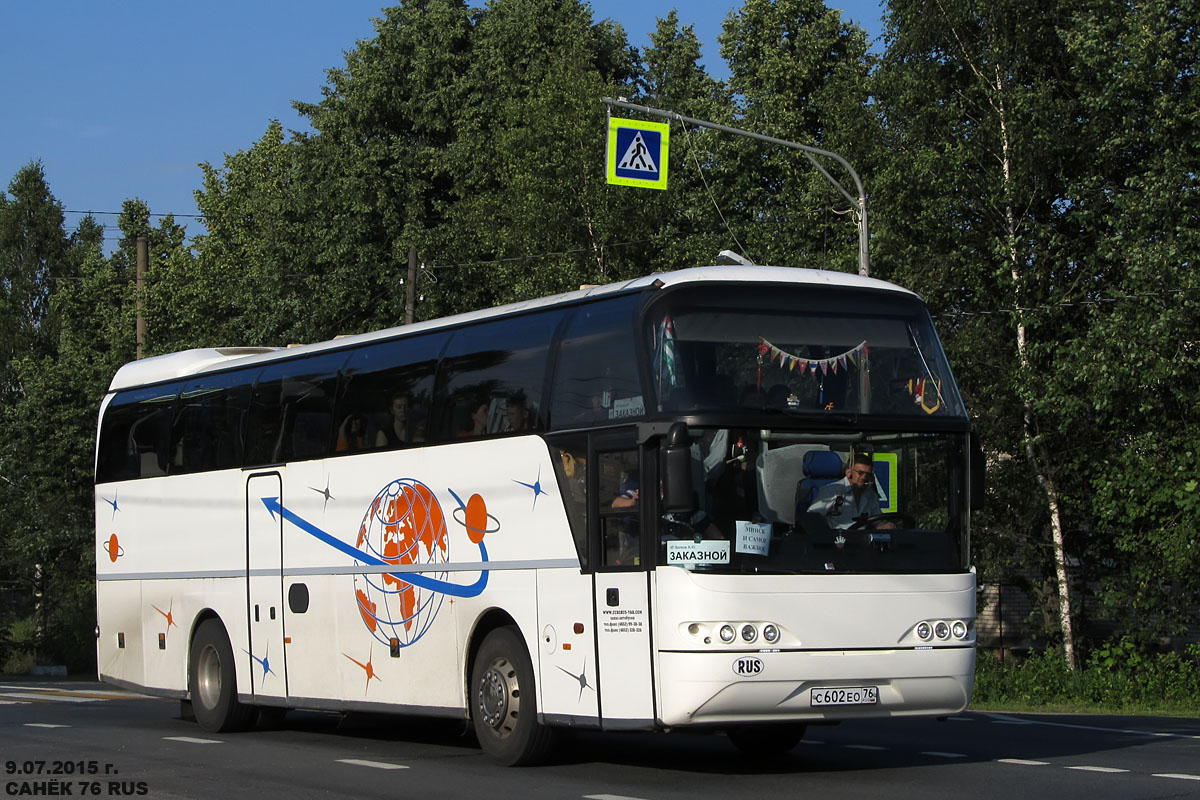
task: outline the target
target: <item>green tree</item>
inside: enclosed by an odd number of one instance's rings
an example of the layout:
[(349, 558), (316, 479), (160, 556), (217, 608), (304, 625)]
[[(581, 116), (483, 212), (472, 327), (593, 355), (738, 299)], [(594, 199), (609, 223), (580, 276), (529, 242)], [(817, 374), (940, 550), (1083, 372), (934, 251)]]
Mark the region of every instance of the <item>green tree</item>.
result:
[[(76, 298), (83, 292), (113, 292), (101, 251), (102, 229), (87, 217), (72, 236), (64, 232), (61, 205), (53, 198), (38, 164), (23, 169), (12, 184), (13, 200), (0, 199), (0, 258), (9, 270), (10, 304), (3, 315), (10, 334), (5, 364), (8, 385), (0, 412), (0, 512), (4, 520), (4, 576), (31, 585), (38, 574), (41, 598), (37, 616), (39, 659), (80, 666), (88, 661), (90, 632), (94, 624), (90, 598), (93, 570), (91, 469), (97, 410), (112, 370), (94, 336), (104, 328), (107, 309)], [(92, 325), (77, 326), (77, 313), (91, 321)]]
[(1088, 578), (1099, 584), (1106, 622), (1131, 639), (1152, 642), (1194, 630), (1200, 597), (1200, 495), (1197, 491), (1200, 419), (1194, 399), (1200, 390), (1197, 303), (1197, 257), (1200, 253), (1200, 204), (1195, 165), (1200, 162), (1200, 121), (1192, 111), (1200, 100), (1195, 67), (1200, 56), (1195, 30), (1198, 9), (1195, 2), (1118, 3), (1098, 0), (1080, 5), (1065, 40), (1074, 60), (1080, 124), (1074, 140), (1095, 167), (1072, 182), (1064, 211), (1090, 255), (1088, 277), (1072, 298), (1082, 302), (1078, 334), (1062, 347), (1061, 394), (1074, 399), (1073, 418), (1087, 420), (1089, 448), (1081, 448), (1071, 470), (1085, 477), (1092, 534), (1083, 555)]
[[(853, 164), (863, 163), (878, 128), (868, 106), (868, 77), (872, 63), (864, 30), (841, 20), (839, 11), (826, 7), (822, 0), (746, 0), (742, 8), (728, 15), (720, 39), (722, 52), (732, 72), (727, 87), (737, 102), (738, 128), (836, 152)], [(857, 271), (858, 230), (846, 200), (802, 153), (742, 138), (727, 140), (722, 153), (724, 194), (735, 198), (746, 254), (757, 262)], [(854, 189), (850, 180), (835, 164), (824, 164), (842, 184)]]
[[(610, 188), (611, 192), (624, 192), (635, 206), (650, 212), (630, 215), (639, 226), (630, 231), (649, 244), (640, 254), (649, 269), (669, 270), (712, 263), (717, 253), (724, 249), (741, 249), (723, 217), (721, 184), (729, 177), (718, 159), (725, 134), (675, 121), (671, 123), (670, 172), (667, 191), (633, 193), (623, 188)], [(702, 120), (732, 125), (731, 99), (725, 87), (709, 75), (701, 63), (701, 48), (692, 25), (681, 26), (675, 10), (659, 20), (644, 58), (641, 93), (636, 102)]]
[(891, 164), (877, 180), (879, 246), (888, 276), (919, 290), (943, 316), (943, 331), (990, 451), (993, 504), (975, 538), (986, 579), (1002, 576), (1007, 565), (1044, 564), (1056, 626), (1069, 664), (1076, 664), (1076, 623), (1088, 619), (1079, 593), (1098, 582), (1106, 584), (1098, 599), (1127, 607), (1124, 624), (1155, 631), (1168, 618), (1178, 631), (1183, 599), (1194, 596), (1193, 498), (1186, 480), (1163, 484), (1165, 477), (1187, 469), (1195, 441), (1189, 414), (1195, 357), (1185, 346), (1195, 325), (1193, 298), (1176, 290), (1194, 285), (1195, 124), (1180, 110), (1195, 102), (1193, 9), (1167, 3), (1132, 6), (1104, 2), (1050, 6), (1017, 0), (998, 3), (895, 1), (890, 8), (887, 51), (874, 88), (886, 126)]
[(917, 1), (892, 4), (878, 94), (893, 137), (894, 164), (879, 183), (896, 245), (893, 275), (920, 291), (930, 290), (935, 306), (946, 312), (1008, 312), (964, 322), (950, 332), (969, 394), (979, 399), (988, 438), (997, 463), (1017, 459), (1016, 486), (1003, 488), (1014, 499), (1035, 492), (1028, 479), (1034, 478), (1044, 501), (1036, 520), (1022, 519), (1022, 526), (1047, 527), (1052, 566), (1058, 601), (1058, 623), (1068, 663), (1075, 664), (1072, 600), (1068, 570), (1061, 443), (1046, 428), (1062, 426), (1055, 399), (1045, 391), (1046, 376), (1057, 367), (1052, 350), (1065, 322), (1058, 314), (1029, 311), (1061, 302), (1079, 265), (1062, 258), (1061, 204), (1070, 174), (1077, 169), (1069, 132), (1074, 109), (1061, 79), (1070, 71), (1056, 21), (1068, 12), (1021, 0), (992, 3)]
[(474, 29), (471, 63), (462, 80), (463, 104), (455, 118), (459, 137), (451, 153), (455, 202), (448, 215), (450, 238), (445, 240), (443, 263), (462, 265), (446, 272), (453, 295), (440, 290), (432, 312), (463, 310), (570, 289), (584, 282), (607, 282), (621, 277), (621, 253), (611, 252), (610, 243), (627, 241), (623, 199), (606, 192), (601, 178), (604, 153), (604, 110), (600, 96), (631, 93), (638, 71), (636, 53), (629, 47), (622, 29), (609, 20), (593, 24), (588, 7), (577, 0), (494, 0), (478, 15)]
[(323, 298), (315, 289), (320, 250), (330, 245), (338, 216), (318, 213), (324, 188), (309, 176), (306, 141), (286, 140), (282, 126), (273, 120), (262, 137), (247, 150), (226, 155), (222, 168), (202, 163), (203, 188), (194, 193), (208, 232), (195, 238), (196, 259), (194, 276), (179, 276), (188, 285), (185, 307), (177, 311), (178, 324), (198, 335), (188, 346), (200, 344), (280, 345), (317, 339), (310, 316), (314, 297)]
[(346, 54), (346, 67), (330, 71), (320, 104), (296, 103), (296, 108), (308, 118), (317, 133), (300, 138), (301, 184), (320, 188), (318, 203), (306, 212), (309, 221), (325, 215), (313, 255), (311, 289), (326, 298), (324, 319), (315, 320), (317, 329), (330, 335), (396, 325), (403, 319), (406, 288), (403, 284), (411, 249), (423, 257), (437, 250), (437, 234), (452, 198), (454, 180), (449, 157), (460, 135), (453, 118), (463, 104), (461, 77), (469, 69), (472, 32), (471, 14), (462, 0), (404, 1), (375, 21), (376, 36)]
[(19, 391), (10, 368), (15, 359), (31, 353), (43, 354), (53, 345), (54, 329), (49, 300), (56, 280), (67, 276), (70, 272), (68, 253), (71, 244), (64, 232), (63, 206), (52, 197), (41, 163), (34, 162), (19, 170), (8, 186), (8, 194), (0, 192), (0, 334), (0, 383), (6, 391)]

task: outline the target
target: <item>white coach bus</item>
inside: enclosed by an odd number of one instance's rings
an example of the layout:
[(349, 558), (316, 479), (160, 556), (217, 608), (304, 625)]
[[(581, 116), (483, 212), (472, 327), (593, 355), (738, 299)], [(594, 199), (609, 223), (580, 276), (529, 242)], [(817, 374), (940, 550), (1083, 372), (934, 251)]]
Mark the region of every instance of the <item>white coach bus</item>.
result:
[(556, 728), (723, 730), (738, 747), (761, 754), (795, 746), (809, 723), (868, 717), (943, 716), (964, 709), (972, 695), (976, 585), (968, 551), (970, 499), (980, 494), (978, 448), (928, 311), (916, 295), (888, 283), (845, 274), (769, 267), (716, 267), (685, 270), (319, 344), (283, 349), (192, 350), (130, 363), (118, 371), (100, 410), (96, 467), (98, 670), (101, 681), (188, 702), (201, 727), (214, 731), (245, 729), (262, 710), (388, 711), (469, 719), (484, 750), (502, 764), (530, 763), (543, 756)]

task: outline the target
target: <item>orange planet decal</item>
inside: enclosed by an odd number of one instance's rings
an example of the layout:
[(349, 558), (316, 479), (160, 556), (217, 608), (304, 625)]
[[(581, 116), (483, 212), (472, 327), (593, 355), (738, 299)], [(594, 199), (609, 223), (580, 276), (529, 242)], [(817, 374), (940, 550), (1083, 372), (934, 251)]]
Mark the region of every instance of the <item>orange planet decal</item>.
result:
[(119, 543), (117, 535), (114, 532), (110, 537), (104, 547), (109, 557), (111, 562), (115, 562), (119, 557), (124, 555), (123, 548)]

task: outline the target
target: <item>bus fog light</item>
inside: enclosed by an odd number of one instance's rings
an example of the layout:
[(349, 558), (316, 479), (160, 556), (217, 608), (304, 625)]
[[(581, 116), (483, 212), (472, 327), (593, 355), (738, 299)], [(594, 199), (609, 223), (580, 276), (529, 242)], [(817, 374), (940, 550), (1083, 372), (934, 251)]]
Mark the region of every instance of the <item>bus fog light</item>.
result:
[(967, 626), (963, 621), (959, 620), (952, 623), (951, 632), (954, 637), (958, 639), (965, 639), (967, 635)]
[(734, 628), (728, 624), (724, 624), (719, 631), (719, 635), (722, 641), (726, 643), (730, 643), (734, 641), (736, 634)]
[(754, 642), (758, 635), (758, 633), (752, 624), (747, 624), (742, 627), (741, 632), (742, 639), (747, 642)]
[(688, 632), (692, 635), (697, 635), (700, 631), (700, 626), (695, 623), (691, 623), (688, 627)]
[(915, 631), (918, 638), (922, 640), (927, 641), (932, 637), (932, 628), (928, 622), (921, 622), (916, 626)]
[(945, 621), (938, 621), (935, 625), (934, 632), (937, 638), (943, 640), (947, 639), (949, 636), (949, 627)]
[(779, 630), (774, 624), (768, 624), (764, 626), (762, 633), (764, 640), (769, 643), (775, 643), (779, 638)]

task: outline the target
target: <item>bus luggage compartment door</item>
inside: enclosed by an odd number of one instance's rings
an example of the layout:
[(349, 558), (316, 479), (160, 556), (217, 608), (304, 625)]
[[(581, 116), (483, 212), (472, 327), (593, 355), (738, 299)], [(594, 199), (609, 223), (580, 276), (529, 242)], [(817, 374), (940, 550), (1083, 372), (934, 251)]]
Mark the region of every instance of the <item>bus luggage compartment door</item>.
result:
[(240, 693), (264, 697), (287, 697), (284, 638), (284, 611), (282, 570), (283, 516), (265, 502), (274, 498), (281, 508), (283, 503), (281, 476), (277, 473), (259, 473), (248, 477), (246, 502), (247, 516), (247, 568), (249, 636), (248, 646), (239, 654), (250, 658), (251, 687), (239, 687)]

